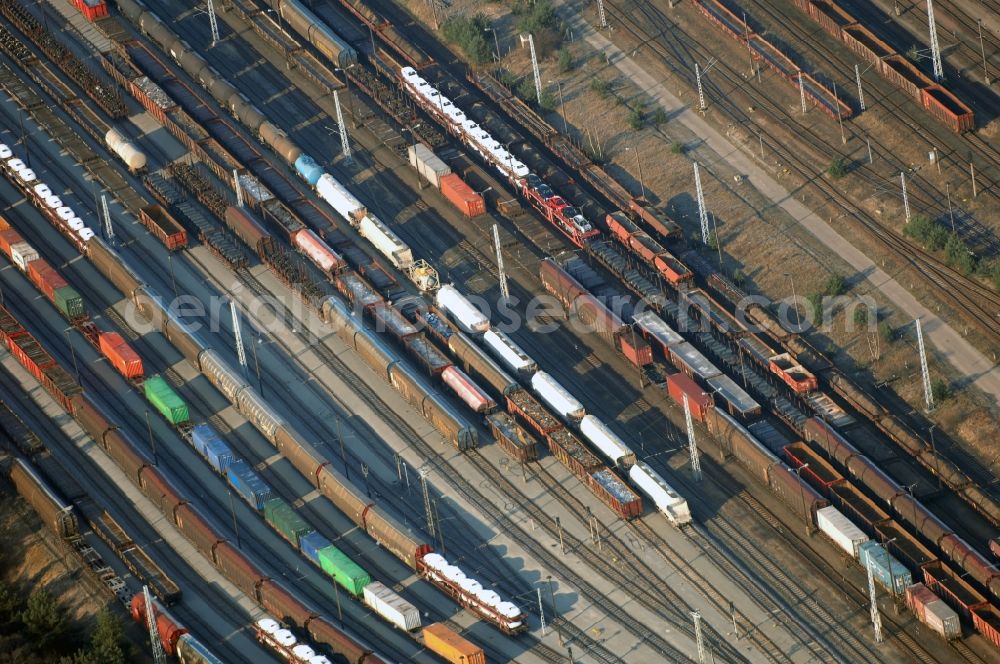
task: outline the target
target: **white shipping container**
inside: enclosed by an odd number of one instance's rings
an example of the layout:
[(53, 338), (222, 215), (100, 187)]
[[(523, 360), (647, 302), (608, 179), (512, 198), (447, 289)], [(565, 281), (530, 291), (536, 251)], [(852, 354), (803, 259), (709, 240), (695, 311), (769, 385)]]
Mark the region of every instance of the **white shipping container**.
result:
[(29, 168), (25, 168), (18, 173), (19, 179), (26, 184), (35, 181), (36, 175), (34, 171)]
[(374, 581), (363, 588), (363, 595), (364, 603), (389, 622), (405, 631), (413, 631), (421, 626), (420, 613), (418, 609), (380, 582)]
[(951, 639), (960, 637), (962, 632), (959, 615), (942, 600), (933, 602), (929, 603), (924, 606), (924, 618), (927, 625), (933, 630), (946, 638)]
[(18, 268), (23, 271), (27, 271), (27, 264), (39, 258), (38, 252), (26, 242), (22, 241), (10, 246), (11, 258)]
[(720, 370), (689, 342), (684, 342), (670, 348), (671, 357), (675, 364), (687, 373), (699, 376), (704, 379), (706, 379), (720, 375)]
[(367, 214), (365, 206), (331, 175), (324, 173), (316, 183), (316, 189), (321, 198), (325, 201), (339, 214), (353, 225), (357, 226)]
[(408, 151), (409, 162), (417, 171), (421, 176), (427, 180), (437, 188), (440, 188), (440, 178), (451, 173), (451, 169), (425, 145), (421, 143), (417, 143), (409, 146)]
[(608, 458), (614, 465), (630, 465), (635, 463), (635, 454), (609, 427), (598, 418), (591, 414), (586, 414), (580, 422), (580, 430), (583, 436)]
[(490, 325), (489, 320), (464, 296), (455, 287), (445, 284), (439, 289), (436, 295), (436, 301), (439, 306), (450, 314), (464, 331), (470, 333), (481, 333), (487, 331)]
[(34, 186), (33, 190), (37, 196), (44, 199), (52, 194), (51, 190), (49, 186), (43, 182), (42, 182)]
[(401, 239), (374, 215), (369, 214), (360, 220), (359, 233), (375, 246), (378, 251), (391, 260), (396, 267), (405, 270), (413, 264), (412, 251)]
[(644, 311), (633, 316), (634, 321), (639, 325), (639, 327), (651, 335), (661, 344), (665, 347), (669, 347), (684, 342), (684, 337), (674, 330), (657, 315), (651, 311)]
[(61, 206), (56, 211), (59, 218), (64, 221), (67, 221), (75, 216), (75, 215), (71, 207), (65, 206)]
[(11, 149), (5, 144), (0, 144), (0, 159), (6, 159), (11, 157), (13, 153)]
[(485, 332), (483, 339), (486, 344), (494, 353), (500, 359), (512, 370), (528, 375), (537, 371), (537, 363), (507, 335), (498, 330), (490, 329)]
[(869, 539), (865, 533), (834, 507), (830, 506), (818, 510), (816, 514), (817, 525), (821, 531), (852, 557), (857, 558), (858, 554), (858, 546)]
[(687, 501), (680, 495), (657, 473), (643, 461), (638, 461), (629, 471), (630, 478), (654, 503), (658, 509), (673, 524), (677, 526), (689, 523), (692, 519)]
[(556, 412), (566, 418), (574, 420), (580, 420), (585, 416), (584, 406), (547, 373), (543, 371), (538, 371), (531, 378), (532, 387), (540, 398)]

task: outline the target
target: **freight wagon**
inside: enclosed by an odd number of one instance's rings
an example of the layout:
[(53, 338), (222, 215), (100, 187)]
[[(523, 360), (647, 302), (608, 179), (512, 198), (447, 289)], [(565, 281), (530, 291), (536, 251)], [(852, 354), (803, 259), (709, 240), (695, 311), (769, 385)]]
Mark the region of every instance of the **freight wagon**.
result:
[(21, 452), (29, 457), (44, 450), (45, 446), (34, 432), (23, 422), (19, 416), (10, 409), (6, 403), (0, 401), (0, 433)]
[(922, 623), (929, 627), (934, 632), (948, 640), (960, 638), (962, 634), (962, 630), (958, 614), (922, 583), (918, 582), (906, 588), (906, 601), (908, 606)]
[(448, 562), (443, 556), (435, 553), (428, 553), (419, 560), (418, 571), (423, 577), (455, 599), (459, 604), (495, 625), (508, 634), (516, 634), (527, 630), (526, 616), (518, 606), (508, 601), (503, 600), (499, 594), (482, 586), (478, 581), (466, 576), (462, 570)]
[(436, 188), (440, 190), (447, 200), (465, 215), (471, 218), (485, 213), (485, 203), (482, 197), (471, 188), (423, 143), (416, 143), (408, 147), (408, 157), (410, 165), (414, 167), (423, 178)]
[(647, 464), (643, 461), (639, 461), (629, 469), (629, 476), (633, 482), (637, 486), (648, 496), (652, 499), (657, 508), (668, 520), (673, 526), (684, 526), (692, 521), (691, 513), (687, 501), (674, 490), (666, 481)]
[(424, 628), (422, 632), (425, 647), (452, 664), (486, 664), (486, 659), (484, 651), (459, 635), (441, 623), (435, 623)]
[(523, 429), (514, 419), (511, 415), (502, 412), (489, 414), (486, 419), (487, 424), (496, 441), (504, 452), (514, 459), (522, 463), (538, 460), (537, 441)]
[[(168, 655), (177, 657), (180, 662), (188, 664), (221, 664), (222, 660), (217, 658), (184, 627), (179, 624), (157, 601), (152, 602), (157, 632), (164, 651)], [(134, 621), (142, 625), (144, 629), (148, 626), (146, 611), (145, 599), (143, 593), (136, 593), (130, 603), (130, 613)]]
[(150, 232), (161, 241), (168, 250), (174, 251), (186, 247), (188, 242), (186, 230), (160, 205), (150, 205), (140, 209), (140, 219)]
[(28, 463), (20, 459), (14, 459), (10, 469), (10, 478), (17, 491), (38, 514), (41, 519), (55, 534), (64, 539), (79, 536), (79, 525), (73, 506), (63, 501), (31, 467)]

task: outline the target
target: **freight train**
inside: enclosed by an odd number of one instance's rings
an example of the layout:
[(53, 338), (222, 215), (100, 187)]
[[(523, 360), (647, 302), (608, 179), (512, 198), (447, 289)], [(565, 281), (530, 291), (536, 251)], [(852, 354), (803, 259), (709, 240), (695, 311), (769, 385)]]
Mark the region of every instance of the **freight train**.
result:
[[(184, 664), (222, 664), (223, 661), (214, 655), (154, 599), (152, 605), (157, 633), (165, 654), (172, 656)], [(129, 605), (131, 617), (145, 629), (148, 624), (145, 597), (143, 593), (138, 593), (132, 597)]]
[(931, 80), (905, 56), (880, 39), (854, 17), (849, 10), (841, 6), (834, 0), (793, 0), (793, 4), (805, 13), (828, 33), (843, 43), (853, 52), (864, 59), (885, 78), (912, 98), (937, 120), (956, 133), (973, 130), (975, 126), (974, 112), (950, 91)]
[(260, 643), (276, 653), (282, 659), (292, 664), (330, 664), (330, 660), (324, 656), (318, 655), (312, 647), (304, 643), (300, 643), (291, 631), (282, 627), (278, 621), (270, 617), (263, 617), (254, 622), (255, 636)]

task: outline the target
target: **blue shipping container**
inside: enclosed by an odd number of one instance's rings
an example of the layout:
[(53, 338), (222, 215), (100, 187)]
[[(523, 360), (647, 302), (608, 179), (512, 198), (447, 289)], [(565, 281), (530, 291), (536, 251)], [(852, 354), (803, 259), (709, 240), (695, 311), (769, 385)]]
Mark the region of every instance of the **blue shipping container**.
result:
[(208, 444), (207, 448), (204, 455), (212, 467), (219, 473), (224, 473), (232, 463), (237, 459), (226, 443), (220, 439), (216, 439)]
[(193, 447), (201, 454), (205, 457), (207, 447), (210, 442), (220, 439), (218, 435), (210, 425), (203, 423), (194, 426), (191, 431), (191, 438)]
[(312, 157), (306, 154), (301, 154), (296, 160), (294, 164), (295, 170), (303, 179), (311, 185), (315, 185), (323, 174), (324, 172), (321, 166), (318, 165)]
[(299, 543), (301, 552), (309, 559), (319, 565), (318, 555), (318, 551), (332, 545), (330, 541), (321, 534), (314, 531), (300, 538)]
[(229, 482), (238, 493), (248, 502), (258, 510), (262, 510), (264, 503), (271, 498), (271, 489), (244, 460), (240, 460), (232, 462), (227, 470), (227, 477)]
[(867, 541), (859, 546), (859, 562), (866, 571), (870, 561), (874, 578), (885, 588), (892, 590), (891, 586), (895, 585), (895, 593), (904, 594), (907, 587), (913, 584), (910, 570), (889, 554), (883, 546), (873, 541)]

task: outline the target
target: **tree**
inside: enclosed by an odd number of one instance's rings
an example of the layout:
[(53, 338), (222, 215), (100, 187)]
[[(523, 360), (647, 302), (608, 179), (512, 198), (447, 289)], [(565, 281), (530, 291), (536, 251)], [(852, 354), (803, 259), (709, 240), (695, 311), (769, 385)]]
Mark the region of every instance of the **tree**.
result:
[(529, 76), (522, 79), (519, 83), (516, 88), (517, 95), (525, 101), (531, 101), (536, 99), (536, 89), (534, 84), (534, 80), (532, 76)]
[(459, 46), (473, 64), (484, 64), (490, 61), (493, 56), (489, 42), (486, 36), (487, 29), (490, 25), (488, 20), (482, 13), (472, 17), (457, 14), (447, 18), (441, 26), (442, 33), (447, 40)]
[(65, 614), (52, 595), (45, 588), (32, 593), (28, 599), (27, 605), (22, 614), (21, 619), (28, 633), (32, 635), (39, 647), (43, 648), (52, 643), (61, 641), (65, 634), (67, 624)]
[(551, 92), (543, 90), (539, 106), (546, 111), (550, 112), (555, 110), (557, 106), (555, 96)]
[(975, 258), (970, 252), (961, 238), (961, 237), (954, 233), (949, 235), (944, 247), (946, 257), (946, 261), (948, 265), (967, 275), (974, 271), (976, 264)]
[(843, 158), (837, 158), (832, 161), (827, 170), (827, 171), (832, 178), (837, 179), (844, 177), (848, 172), (847, 165)]
[(120, 620), (106, 608), (98, 614), (96, 627), (91, 637), (89, 653), (92, 660), (104, 664), (125, 664), (126, 658), (122, 648), (123, 630)]
[(943, 402), (951, 397), (953, 393), (951, 387), (948, 382), (939, 378), (932, 381), (931, 392), (935, 403)]
[(6, 623), (15, 619), (18, 615), (21, 608), (21, 600), (17, 592), (6, 583), (0, 581), (0, 623)]

